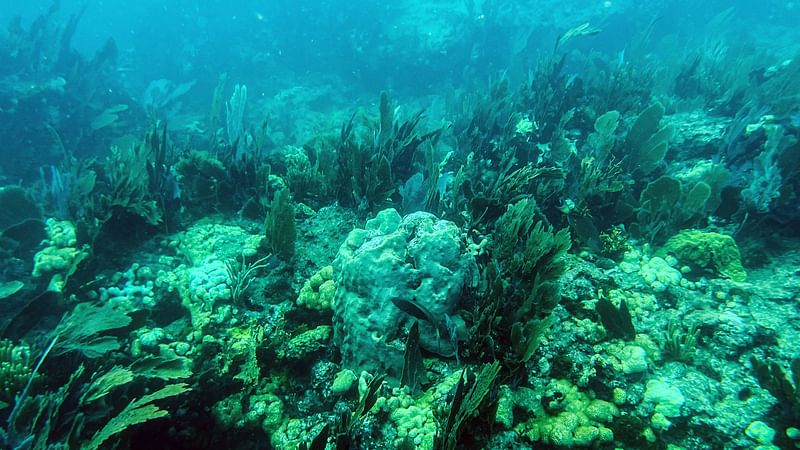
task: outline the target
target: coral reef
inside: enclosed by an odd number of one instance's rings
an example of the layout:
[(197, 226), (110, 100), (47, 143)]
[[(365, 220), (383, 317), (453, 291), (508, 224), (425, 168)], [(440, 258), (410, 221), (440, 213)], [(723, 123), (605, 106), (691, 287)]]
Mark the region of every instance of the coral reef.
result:
[[(364, 2), (287, 2), (243, 12), (228, 4), (123, 5), (116, 9), (87, 8), (61, 20), (58, 1), (38, 17), (13, 18), (0, 36), (0, 448), (383, 449), (612, 448), (771, 449), (800, 447), (800, 271), (800, 66), (796, 6), (791, 1), (743, 5), (683, 4), (621, 0), (582, 5), (575, 2), (399, 1), (381, 5)], [(122, 44), (95, 42), (106, 29)], [(92, 21), (91, 33), (77, 32), (80, 19)]]

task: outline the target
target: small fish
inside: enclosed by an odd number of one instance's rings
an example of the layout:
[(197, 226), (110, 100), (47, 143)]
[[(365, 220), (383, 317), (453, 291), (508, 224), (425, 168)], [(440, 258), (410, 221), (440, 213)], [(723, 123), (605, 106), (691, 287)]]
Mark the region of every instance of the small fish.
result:
[(414, 300), (409, 300), (398, 298), (392, 298), (391, 300), (396, 307), (402, 311), (419, 320), (426, 321), (432, 324), (438, 329), (437, 322), (438, 322), (430, 311), (422, 305)]
[(437, 345), (439, 347), (436, 352), (443, 356), (452, 356), (441, 351), (441, 347), (442, 335), (446, 335), (452, 340), (453, 338), (447, 325), (447, 319), (438, 321), (428, 309), (413, 299), (409, 300), (398, 298), (392, 298), (393, 304), (402, 311), (419, 320), (430, 323), (436, 331)]

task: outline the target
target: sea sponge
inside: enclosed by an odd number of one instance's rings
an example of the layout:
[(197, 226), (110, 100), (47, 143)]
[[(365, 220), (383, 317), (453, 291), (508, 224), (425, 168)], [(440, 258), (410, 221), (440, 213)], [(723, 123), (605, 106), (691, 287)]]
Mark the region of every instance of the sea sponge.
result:
[[(392, 208), (378, 213), (364, 228), (351, 230), (333, 263), (337, 288), (333, 305), (334, 341), (341, 351), (343, 367), (356, 371), (366, 370), (372, 373), (386, 373), (390, 379), (399, 379), (404, 363), (403, 355), (404, 337), (398, 330), (416, 320), (420, 321), (420, 346), (429, 351), (445, 354), (454, 352), (452, 340), (442, 338), (440, 331), (445, 327), (446, 317), (457, 323), (457, 305), (463, 289), (469, 279), (474, 262), (463, 241), (459, 227), (454, 223), (425, 212), (418, 212), (402, 217)], [(402, 301), (424, 312), (427, 317), (414, 317), (398, 306)]]

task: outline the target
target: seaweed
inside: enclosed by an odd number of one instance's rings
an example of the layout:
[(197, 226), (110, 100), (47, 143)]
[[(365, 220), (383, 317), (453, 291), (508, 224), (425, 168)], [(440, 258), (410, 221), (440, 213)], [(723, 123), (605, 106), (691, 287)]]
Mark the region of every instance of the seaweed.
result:
[(226, 281), (231, 291), (231, 297), (234, 305), (240, 305), (245, 302), (244, 295), (252, 282), (261, 270), (268, 267), (268, 262), (272, 255), (268, 255), (248, 263), (243, 253), (240, 264), (236, 259), (229, 259), (225, 261), (225, 266), (227, 278)]
[(94, 434), (90, 441), (80, 447), (84, 450), (93, 450), (101, 447), (107, 440), (133, 426), (141, 423), (168, 416), (169, 412), (153, 404), (154, 402), (182, 394), (189, 390), (188, 385), (181, 383), (166, 386), (157, 391), (134, 400), (123, 409), (120, 413), (109, 421), (104, 427)]
[(384, 91), (380, 96), (379, 118), (377, 123), (367, 123), (365, 133), (356, 134), (355, 112), (349, 121), (342, 126), (336, 151), (338, 160), (337, 197), (341, 204), (366, 211), (375, 212), (394, 202), (393, 196), (399, 193), (400, 183), (404, 182), (414, 173), (422, 170), (421, 162), (423, 146), (429, 143), (434, 146), (445, 128), (440, 128), (421, 134), (417, 132), (425, 110), (421, 110), (404, 120), (397, 117), (387, 95)]
[(474, 307), (469, 319), (470, 325), (468, 334), (466, 354), (483, 359), (500, 359), (503, 369), (517, 375), (536, 350), (549, 324), (548, 317), (560, 299), (558, 280), (565, 270), (565, 255), (571, 244), (569, 233), (564, 229), (554, 233), (551, 227), (536, 219), (539, 213), (534, 202), (528, 198), (511, 205), (496, 223), (491, 258), (481, 269), (479, 285), (472, 293)]
[(708, 174), (706, 180), (714, 184), (713, 189), (710, 184), (702, 180), (689, 184), (682, 182), (678, 179), (670, 176), (664, 175), (647, 184), (641, 192), (639, 200), (639, 207), (636, 213), (636, 222), (631, 225), (631, 231), (643, 237), (652, 244), (660, 244), (668, 237), (682, 229), (702, 222), (705, 217), (705, 213), (719, 205), (719, 194), (721, 186), (728, 179), (724, 170), (716, 169)]
[(57, 355), (72, 351), (76, 351), (88, 358), (97, 358), (120, 348), (120, 342), (114, 333), (129, 326), (133, 320), (129, 315), (109, 305), (96, 306), (88, 303), (78, 303), (71, 313), (64, 317), (56, 330), (59, 340), (53, 354)]
[(289, 261), (294, 256), (295, 250), (296, 230), (294, 214), (296, 213), (290, 199), (290, 195), (288, 189), (284, 189), (276, 191), (271, 202), (265, 225), (267, 242), (267, 246), (272, 253), (279, 258), (285, 261)]
[(497, 260), (500, 270), (500, 276), (512, 284), (513, 290), (507, 293), (510, 297), (508, 304), (513, 306), (511, 313), (512, 322), (545, 317), (559, 301), (558, 280), (565, 269), (564, 257), (571, 245), (569, 233), (564, 229), (554, 232), (552, 227), (537, 219), (538, 212), (535, 201), (529, 199), (523, 199), (512, 205), (508, 209), (498, 220), (495, 226), (493, 257)]
[[(451, 450), (459, 447), (459, 439), (462, 433), (462, 426), (472, 418), (481, 416), (480, 411), (487, 411), (487, 397), (491, 399), (490, 394), (494, 388), (495, 382), (501, 367), (499, 361), (491, 364), (484, 364), (476, 374), (467, 368), (463, 369), (451, 403), (446, 410), (446, 416), (437, 417), (438, 424), (434, 441), (434, 449), (441, 450)], [(482, 417), (490, 424), (493, 420), (486, 416)]]
[(660, 103), (656, 102), (641, 112), (627, 133), (624, 147), (630, 156), (627, 160), (627, 166), (630, 173), (636, 173), (645, 176), (649, 175), (662, 164), (667, 151), (669, 140), (675, 135), (675, 127), (669, 124), (662, 126), (660, 124), (666, 108)]
[(627, 304), (624, 299), (620, 301), (619, 307), (616, 307), (609, 299), (602, 298), (597, 301), (596, 310), (607, 333), (611, 336), (627, 340), (635, 340), (636, 332)]
[(103, 178), (98, 179), (99, 188), (97, 200), (82, 223), (88, 229), (93, 243), (97, 244), (103, 241), (101, 233), (114, 237), (130, 236), (129, 229), (122, 232), (121, 228), (129, 228), (132, 220), (138, 219), (145, 225), (161, 231), (168, 231), (170, 225), (174, 223), (177, 210), (177, 181), (173, 178), (174, 148), (167, 143), (167, 128), (156, 123), (148, 132), (142, 142), (122, 148), (112, 147), (110, 155), (103, 164)]
[(404, 363), (400, 381), (400, 387), (407, 386), (411, 389), (412, 393), (418, 389), (425, 376), (425, 368), (423, 363), (419, 345), (419, 322), (415, 321), (409, 330), (405, 345), (404, 356)]
[(691, 362), (696, 352), (697, 342), (700, 332), (695, 325), (685, 328), (677, 324), (676, 321), (670, 320), (662, 337), (662, 341), (660, 347), (664, 359), (670, 361), (677, 361), (687, 363)]
[(800, 423), (800, 358), (796, 358), (791, 361), (789, 371), (785, 370), (778, 362), (752, 356), (750, 360), (754, 376), (762, 388), (770, 392), (778, 401), (779, 415), (775, 417), (784, 429), (790, 426), (797, 427)]
[(510, 338), (511, 342), (511, 346), (516, 359), (513, 364), (517, 366), (522, 366), (529, 361), (538, 348), (546, 332), (552, 323), (549, 317), (541, 320), (530, 320), (525, 323), (517, 322), (512, 325)]

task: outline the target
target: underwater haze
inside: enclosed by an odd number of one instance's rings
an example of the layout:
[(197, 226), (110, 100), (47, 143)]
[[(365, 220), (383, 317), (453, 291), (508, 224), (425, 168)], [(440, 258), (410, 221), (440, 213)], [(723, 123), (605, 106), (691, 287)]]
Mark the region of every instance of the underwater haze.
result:
[(800, 3), (781, 1), (486, 0), (304, 1), (4, 1), (0, 10), (0, 449), (569, 449), (800, 449), (800, 27)]

